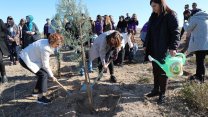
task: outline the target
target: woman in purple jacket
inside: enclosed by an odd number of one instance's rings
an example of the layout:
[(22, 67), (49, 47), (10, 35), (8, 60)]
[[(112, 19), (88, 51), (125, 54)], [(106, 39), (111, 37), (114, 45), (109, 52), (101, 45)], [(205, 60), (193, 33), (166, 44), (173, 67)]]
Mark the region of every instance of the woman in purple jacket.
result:
[(103, 33), (103, 25), (102, 16), (98, 15), (97, 16), (97, 20), (95, 22), (95, 31), (94, 31), (98, 36)]
[(139, 24), (139, 20), (138, 22), (136, 14), (133, 14), (132, 17), (128, 23), (128, 28), (126, 29), (130, 30), (130, 29), (134, 30), (135, 35), (136, 33), (136, 29)]

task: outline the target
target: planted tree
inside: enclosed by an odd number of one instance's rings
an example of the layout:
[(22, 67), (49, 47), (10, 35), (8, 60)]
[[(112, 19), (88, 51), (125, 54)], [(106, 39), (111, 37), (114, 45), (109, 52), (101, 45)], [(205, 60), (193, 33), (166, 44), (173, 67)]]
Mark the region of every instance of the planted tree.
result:
[[(87, 90), (89, 101), (91, 111), (93, 109), (92, 102), (92, 96), (91, 91), (89, 86), (90, 84), (89, 76), (86, 65), (86, 61), (84, 43), (86, 42), (90, 39), (90, 35), (89, 34), (91, 29), (91, 25), (89, 21), (89, 15), (86, 6), (81, 2), (83, 1), (69, 0), (59, 0), (59, 1), (57, 5), (57, 12), (53, 20), (54, 20), (52, 24), (55, 30), (60, 33), (64, 36), (64, 44), (63, 49), (69, 49), (73, 50), (72, 53), (71, 59), (69, 60), (78, 62), (82, 61), (82, 65), (84, 66), (85, 76), (85, 82), (87, 85)], [(60, 52), (61, 54), (60, 49), (57, 53), (58, 63), (59, 68), (60, 66), (60, 56), (61, 58)], [(60, 76), (60, 68), (58, 69), (59, 73), (58, 73)]]

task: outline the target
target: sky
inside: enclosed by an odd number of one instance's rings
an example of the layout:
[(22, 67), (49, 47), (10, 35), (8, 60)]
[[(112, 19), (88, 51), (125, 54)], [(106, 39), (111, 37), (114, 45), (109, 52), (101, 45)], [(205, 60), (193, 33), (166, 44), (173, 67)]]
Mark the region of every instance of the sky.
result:
[[(0, 15), (0, 17), (5, 23), (6, 21), (7, 16), (12, 16), (14, 19), (16, 24), (19, 24), (20, 18), (24, 18), (28, 15), (33, 15), (34, 19), (34, 21), (37, 25), (41, 33), (43, 31), (43, 27), (46, 22), (46, 18), (51, 18), (55, 15), (56, 11), (56, 7), (58, 2), (58, 0), (1, 0)], [(151, 0), (82, 0), (85, 5), (87, 6), (90, 16), (95, 20), (98, 14), (103, 15), (112, 15), (116, 24), (117, 24), (119, 16), (124, 15), (125, 17), (126, 13), (130, 13), (130, 17), (133, 13), (137, 14), (137, 15), (139, 22), (139, 27), (141, 28), (146, 21), (148, 20), (150, 15), (151, 15), (152, 9), (148, 2)], [(185, 4), (189, 4), (190, 8), (191, 8), (193, 2), (196, 2), (198, 4), (198, 8), (208, 12), (208, 0), (166, 0), (169, 7), (173, 10), (178, 14), (179, 25), (182, 26), (183, 22), (183, 16), (184, 6)]]

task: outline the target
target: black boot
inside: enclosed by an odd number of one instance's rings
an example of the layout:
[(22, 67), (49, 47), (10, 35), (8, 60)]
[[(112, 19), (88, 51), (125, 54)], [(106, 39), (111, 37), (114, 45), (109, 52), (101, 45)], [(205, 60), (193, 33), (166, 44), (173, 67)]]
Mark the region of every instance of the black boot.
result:
[(111, 75), (110, 80), (111, 82), (116, 83), (117, 81), (116, 77), (113, 75)]
[(205, 76), (203, 75), (195, 75), (197, 74), (194, 75), (189, 78), (191, 82), (192, 81), (199, 82), (200, 83), (204, 83), (204, 80)]
[(145, 96), (150, 97), (154, 97), (159, 95), (159, 91), (154, 89), (153, 90)]
[(5, 74), (3, 77), (2, 75), (1, 82), (4, 83), (8, 82), (8, 80)]
[(203, 82), (204, 83), (205, 76), (204, 75), (200, 75), (198, 78), (198, 79), (202, 85)]
[(158, 98), (157, 104), (164, 104), (165, 102), (165, 94), (164, 93), (160, 93), (159, 96), (159, 100)]

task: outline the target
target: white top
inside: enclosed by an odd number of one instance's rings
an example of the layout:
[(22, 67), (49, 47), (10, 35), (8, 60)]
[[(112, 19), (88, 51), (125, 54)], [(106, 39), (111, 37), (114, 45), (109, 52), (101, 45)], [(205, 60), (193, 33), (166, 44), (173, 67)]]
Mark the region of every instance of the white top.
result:
[(20, 52), (20, 57), (24, 62), (30, 70), (31, 70), (35, 73), (37, 73), (41, 68), (45, 70), (48, 73), (49, 77), (53, 77), (53, 74), (49, 64), (50, 56), (50, 55), (54, 53), (54, 48), (51, 48), (49, 45), (48, 39), (41, 39), (39, 40), (34, 42), (28, 46)]
[[(113, 33), (114, 31), (115, 33), (115, 30), (111, 30), (106, 32), (105, 32), (101, 34), (95, 39), (91, 49), (90, 50), (90, 57), (89, 57), (91, 61), (92, 61), (97, 58), (100, 57), (102, 63), (103, 65), (107, 62), (105, 62), (106, 54), (110, 49), (110, 47), (107, 43), (106, 40), (106, 36), (107, 36)], [(120, 50), (120, 48), (116, 48), (119, 50)]]
[(126, 33), (122, 33), (122, 36), (123, 38), (121, 43), (123, 44), (121, 44), (124, 49), (125, 47), (125, 46), (128, 42), (129, 47), (132, 48), (133, 47), (133, 43), (132, 43), (130, 38), (130, 34)]

